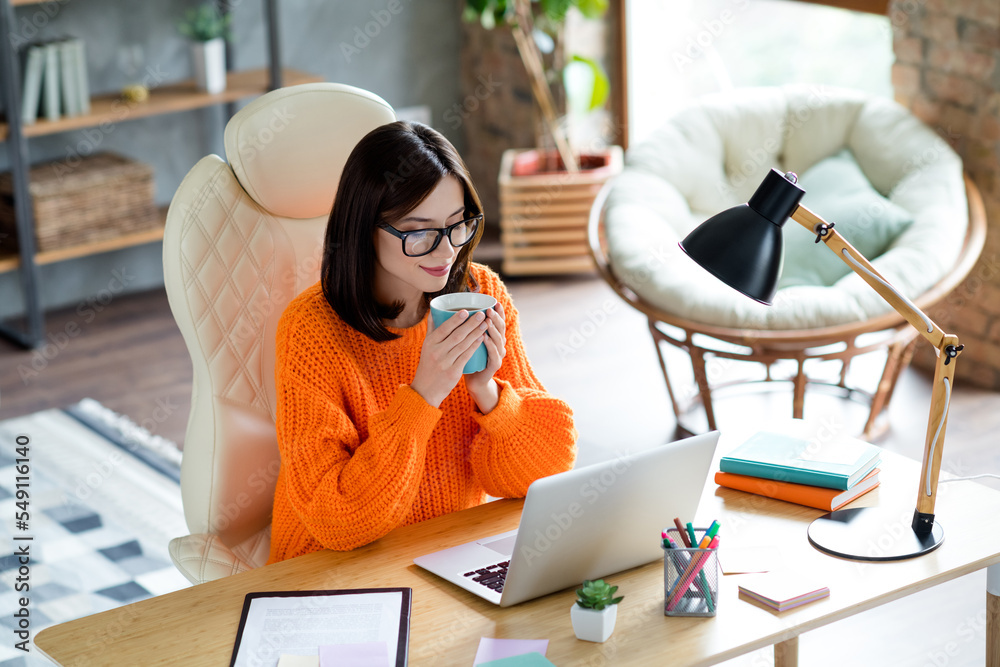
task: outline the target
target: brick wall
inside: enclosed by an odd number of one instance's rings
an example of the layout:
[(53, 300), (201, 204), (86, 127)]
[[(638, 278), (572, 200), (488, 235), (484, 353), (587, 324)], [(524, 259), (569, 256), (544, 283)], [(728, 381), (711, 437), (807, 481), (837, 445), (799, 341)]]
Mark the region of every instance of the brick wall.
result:
[[(965, 282), (946, 300), (928, 313), (946, 331), (957, 334), (966, 346), (956, 371), (960, 381), (1000, 390), (1000, 234), (996, 233), (1000, 227), (1000, 3), (996, 0), (891, 0), (889, 9), (896, 59), (892, 74), (896, 99), (942, 135), (962, 157), (965, 168), (982, 193), (990, 227), (982, 257)], [(926, 344), (918, 344), (914, 363), (925, 368), (934, 365), (934, 355)]]

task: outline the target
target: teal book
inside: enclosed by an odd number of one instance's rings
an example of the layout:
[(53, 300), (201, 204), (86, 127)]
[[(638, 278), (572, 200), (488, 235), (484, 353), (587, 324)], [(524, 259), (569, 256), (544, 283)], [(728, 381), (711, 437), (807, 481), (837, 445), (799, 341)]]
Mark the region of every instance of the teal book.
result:
[(720, 460), (720, 471), (779, 481), (844, 490), (850, 489), (879, 464), (881, 449), (875, 445), (853, 438), (843, 437), (822, 441), (769, 432), (758, 432)]
[(22, 122), (27, 125), (35, 123), (36, 121), (41, 99), (42, 79), (45, 62), (45, 51), (43, 46), (32, 45), (27, 47), (25, 67), (23, 81), (22, 104)]

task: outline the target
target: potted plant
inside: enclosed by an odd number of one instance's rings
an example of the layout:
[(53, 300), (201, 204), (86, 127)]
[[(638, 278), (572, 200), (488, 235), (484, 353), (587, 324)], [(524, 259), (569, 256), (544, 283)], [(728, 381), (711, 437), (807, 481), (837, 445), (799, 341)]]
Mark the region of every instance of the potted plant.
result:
[(576, 591), (577, 599), (571, 609), (571, 619), (575, 634), (578, 639), (595, 642), (604, 642), (609, 638), (615, 626), (617, 615), (617, 605), (623, 600), (623, 596), (613, 596), (619, 587), (609, 585), (602, 579), (591, 581), (584, 581), (582, 588)]
[[(521, 59), (530, 80), (533, 95), (542, 113), (546, 125), (556, 146), (561, 164), (557, 169), (572, 172), (580, 171), (579, 161), (571, 147), (559, 122), (551, 84), (565, 72), (556, 72), (546, 66), (542, 51), (555, 54), (570, 7), (576, 7), (586, 18), (600, 18), (607, 9), (608, 0), (466, 0), (465, 18), (479, 21), (487, 30), (501, 23), (510, 27)], [(588, 103), (591, 108), (604, 106), (609, 88), (607, 77), (599, 65), (593, 60), (576, 55), (571, 60), (570, 67), (557, 69), (581, 69), (591, 72), (592, 82)], [(558, 52), (553, 59), (559, 61)]]
[(229, 39), (230, 15), (223, 14), (213, 2), (206, 2), (188, 11), (178, 26), (180, 33), (192, 40), (192, 56), (195, 78), (198, 89), (213, 94), (223, 92), (226, 87), (226, 69), (225, 42)]
[[(608, 97), (609, 83), (603, 69), (592, 59), (574, 54), (564, 66), (558, 46), (569, 9), (575, 6), (586, 18), (600, 18), (607, 8), (607, 0), (466, 0), (466, 19), (477, 19), (487, 30), (497, 25), (509, 26), (530, 82), (533, 95), (555, 146), (555, 151), (510, 148), (504, 152), (501, 159), (498, 182), (501, 239), (503, 244), (503, 273), (512, 275), (592, 272), (593, 264), (586, 247), (586, 225), (594, 198), (606, 180), (620, 171), (623, 163), (621, 147), (612, 146), (576, 154), (558, 117), (552, 85), (562, 81), (567, 94), (568, 107), (582, 114), (603, 107)], [(543, 51), (550, 53), (548, 67)]]

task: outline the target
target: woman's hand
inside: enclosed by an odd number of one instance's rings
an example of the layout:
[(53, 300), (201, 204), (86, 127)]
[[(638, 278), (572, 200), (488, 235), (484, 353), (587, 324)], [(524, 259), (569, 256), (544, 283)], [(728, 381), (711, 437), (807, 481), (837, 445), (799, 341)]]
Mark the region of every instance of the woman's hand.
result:
[(486, 315), (482, 312), (470, 314), (465, 309), (452, 316), (438, 327), (434, 327), (433, 318), (428, 316), (428, 332), (424, 341), (418, 366), (410, 386), (430, 405), (438, 407), (461, 379), (463, 367), (487, 335), (489, 328)]
[(484, 341), (488, 356), (487, 366), (482, 371), (465, 376), (466, 387), (472, 397), (483, 414), (490, 412), (497, 404), (499, 400), (499, 387), (493, 377), (501, 366), (506, 351), (505, 346), (506, 336), (505, 317), (502, 305), (498, 302), (495, 307), (486, 311), (488, 316), (486, 322), (488, 326), (484, 337)]

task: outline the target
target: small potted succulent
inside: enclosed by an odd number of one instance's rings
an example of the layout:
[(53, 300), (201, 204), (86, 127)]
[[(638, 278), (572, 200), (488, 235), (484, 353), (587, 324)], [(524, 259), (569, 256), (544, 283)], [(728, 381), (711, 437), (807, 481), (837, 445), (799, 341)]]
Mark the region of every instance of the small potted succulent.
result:
[(192, 41), (192, 56), (195, 79), (199, 90), (213, 94), (223, 92), (226, 87), (226, 72), (225, 41), (229, 39), (230, 15), (222, 13), (213, 2), (205, 2), (197, 7), (186, 12), (184, 18), (178, 25), (178, 31)]
[(615, 626), (617, 615), (617, 606), (622, 600), (624, 596), (613, 596), (619, 587), (610, 585), (601, 579), (591, 581), (584, 581), (582, 588), (576, 591), (577, 599), (571, 609), (571, 619), (575, 634), (578, 639), (595, 642), (604, 642), (609, 638)]

